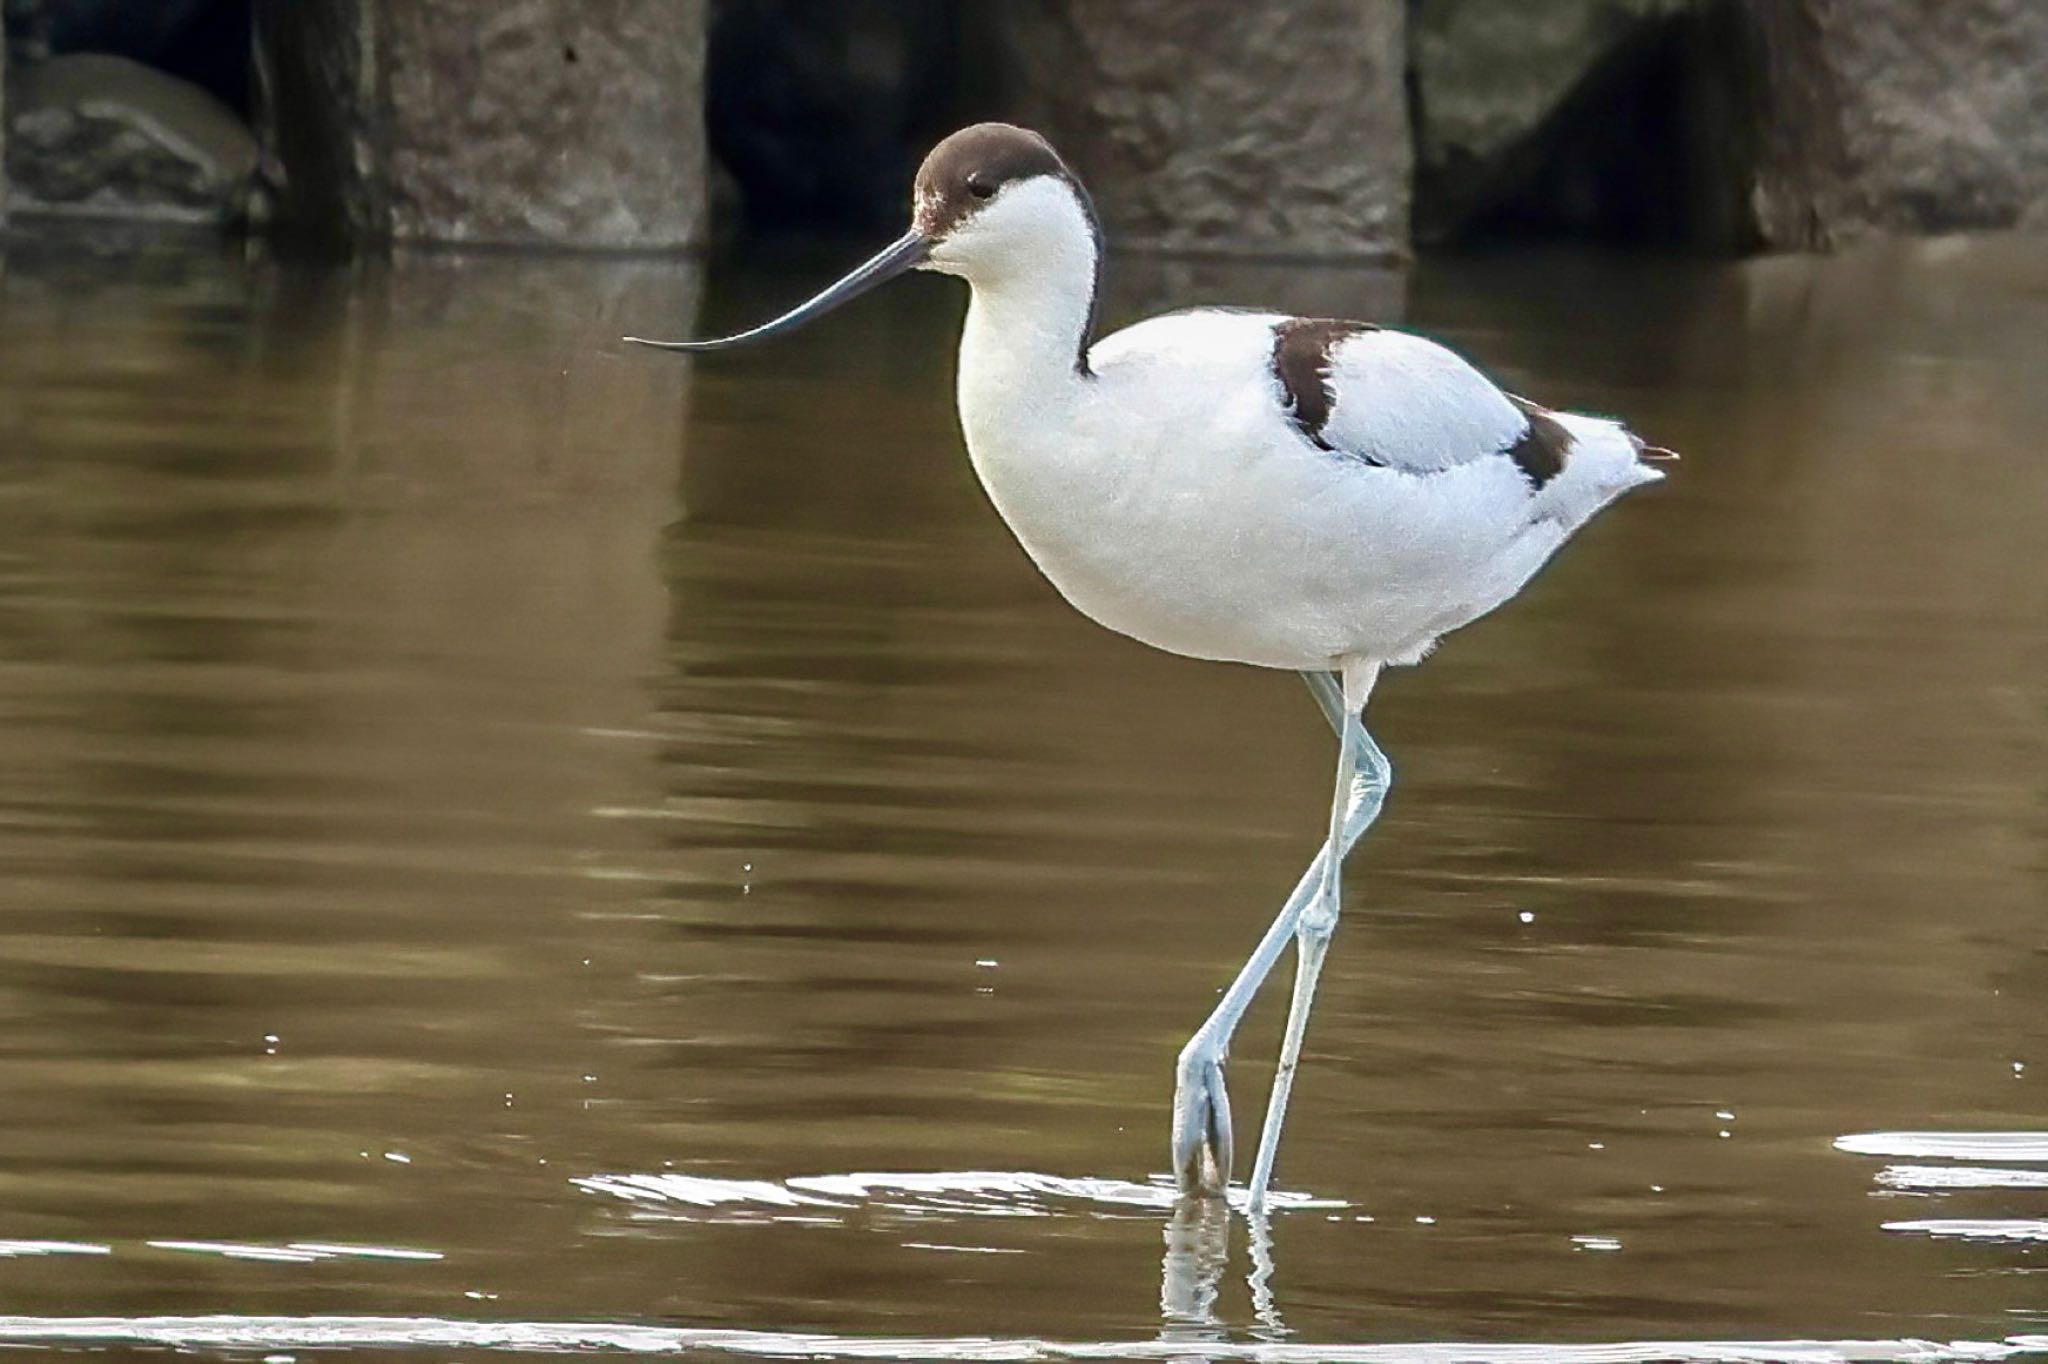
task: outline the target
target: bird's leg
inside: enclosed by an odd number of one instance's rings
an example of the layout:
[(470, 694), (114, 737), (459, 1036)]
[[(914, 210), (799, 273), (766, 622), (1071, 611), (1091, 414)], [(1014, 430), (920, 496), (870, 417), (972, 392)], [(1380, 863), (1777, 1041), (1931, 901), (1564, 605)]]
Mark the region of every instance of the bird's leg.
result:
[[(1209, 1016), (1184, 1047), (1177, 1063), (1172, 1129), (1172, 1164), (1182, 1194), (1220, 1194), (1228, 1184), (1233, 1158), (1233, 1134), (1223, 1070), (1229, 1042), (1249, 1003), (1285, 950), (1305, 909), (1323, 893), (1331, 844), (1325, 843), (1248, 959)], [(1356, 784), (1358, 803), (1346, 815), (1337, 845), (1341, 858), (1376, 817), (1389, 773), (1385, 760), (1360, 727), (1356, 710), (1347, 715), (1342, 687), (1336, 675), (1309, 671), (1302, 675), (1330, 724), (1341, 736), (1347, 728), (1359, 731), (1360, 751), (1378, 764)]]
[[(1296, 977), (1284, 1038), (1249, 1188), (1249, 1208), (1255, 1215), (1263, 1210), (1317, 980), (1341, 909), (1341, 859), (1324, 859), (1323, 876), (1314, 899), (1298, 917), (1295, 929)], [(1330, 846), (1346, 846), (1344, 836), (1355, 821), (1361, 831), (1378, 812), (1391, 778), (1391, 769), (1384, 755), (1363, 728), (1361, 716), (1380, 665), (1347, 660), (1342, 673), (1343, 724), (1340, 730), (1340, 755), (1330, 820)]]

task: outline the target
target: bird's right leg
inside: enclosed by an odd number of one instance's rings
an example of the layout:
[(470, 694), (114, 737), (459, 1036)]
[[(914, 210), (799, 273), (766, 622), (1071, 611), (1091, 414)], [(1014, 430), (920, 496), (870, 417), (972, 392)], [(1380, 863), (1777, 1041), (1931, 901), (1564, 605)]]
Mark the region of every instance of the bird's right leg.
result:
[[(1181, 1194), (1220, 1194), (1228, 1185), (1235, 1148), (1223, 1070), (1229, 1042), (1251, 1001), (1293, 939), (1303, 914), (1324, 892), (1331, 844), (1326, 840), (1267, 931), (1211, 1013), (1179, 1054), (1172, 1117), (1171, 1157)], [(1358, 742), (1346, 746), (1362, 765), (1341, 823), (1340, 862), (1378, 814), (1390, 777), (1376, 746), (1364, 737), (1361, 718), (1347, 714), (1341, 684), (1334, 674), (1306, 671), (1302, 675), (1332, 728), (1342, 737), (1347, 726), (1359, 729)]]

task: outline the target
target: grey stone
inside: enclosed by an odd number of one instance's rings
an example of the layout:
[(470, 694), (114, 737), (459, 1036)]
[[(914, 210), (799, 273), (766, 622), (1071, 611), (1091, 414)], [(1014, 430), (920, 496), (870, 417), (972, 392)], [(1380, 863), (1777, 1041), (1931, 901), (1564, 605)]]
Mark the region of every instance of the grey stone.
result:
[(254, 137), (233, 112), (196, 86), (121, 57), (81, 53), (19, 66), (6, 99), (8, 198), (14, 210), (195, 222), (226, 222), (241, 215), (258, 161)]
[(1653, 22), (1686, 9), (1692, 0), (1508, 0), (1417, 0), (1411, 7), (1409, 42), (1419, 110), (1416, 132), (1418, 165), (1423, 168), (1498, 160), (1556, 112), (1594, 69)]
[(1759, 152), (1751, 202), (1758, 232), (1769, 245), (1823, 248), (1864, 235), (2010, 227), (2048, 228), (2048, 3), (2032, 0), (1744, 0), (1759, 37), (1763, 63), (1759, 108)]
[(702, 107), (705, 0), (397, 0), (294, 0), (256, 7), (260, 119), (265, 145), (282, 169), (278, 215), (303, 230), (355, 239), (631, 248), (675, 247), (699, 241), (705, 224), (706, 176)]
[(1410, 7), (1409, 43), (1415, 107), (1418, 233), (1426, 237), (1453, 236), (1489, 210), (1520, 193), (1544, 171), (1544, 142), (1549, 129), (1583, 91), (1644, 54), (1648, 37), (1663, 22), (1695, 6), (1692, 0), (1416, 0)]
[(1404, 82), (1403, 0), (1302, 0), (1284, 5), (1225, 0), (1008, 0), (994, 10), (1003, 107), (1050, 137), (1087, 181), (1115, 245), (1176, 252), (1327, 258), (1383, 258), (1406, 251), (1410, 155)]

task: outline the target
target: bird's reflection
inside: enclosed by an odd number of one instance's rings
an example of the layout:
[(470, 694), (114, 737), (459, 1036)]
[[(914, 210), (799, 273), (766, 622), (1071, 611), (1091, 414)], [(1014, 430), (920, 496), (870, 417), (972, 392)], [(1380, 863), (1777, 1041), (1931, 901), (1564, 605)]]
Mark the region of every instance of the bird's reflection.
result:
[(1259, 1325), (1254, 1334), (1263, 1338), (1278, 1338), (1288, 1334), (1274, 1299), (1271, 1280), (1276, 1269), (1270, 1219), (1264, 1211), (1247, 1213), (1248, 1244), (1252, 1268), (1247, 1278), (1254, 1315)]
[[(1163, 1320), (1160, 1340), (1177, 1343), (1219, 1342), (1226, 1338), (1226, 1328), (1216, 1311), (1221, 1281), (1228, 1263), (1231, 1208), (1221, 1198), (1190, 1198), (1178, 1201), (1164, 1229), (1160, 1307)], [(1263, 1339), (1277, 1339), (1287, 1334), (1271, 1290), (1275, 1266), (1270, 1218), (1263, 1213), (1246, 1215), (1250, 1268), (1246, 1280), (1257, 1325), (1254, 1334)]]

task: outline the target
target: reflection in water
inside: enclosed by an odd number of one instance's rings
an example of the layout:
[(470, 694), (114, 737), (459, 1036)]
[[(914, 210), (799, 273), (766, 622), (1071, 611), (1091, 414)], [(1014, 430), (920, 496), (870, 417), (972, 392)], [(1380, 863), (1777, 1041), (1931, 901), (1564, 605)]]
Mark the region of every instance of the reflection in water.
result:
[(1177, 1199), (1165, 1226), (1159, 1310), (1166, 1324), (1160, 1338), (1175, 1341), (1204, 1341), (1225, 1339), (1225, 1329), (1217, 1314), (1218, 1285), (1227, 1263), (1230, 1211), (1220, 1199)]
[[(624, 350), (619, 334), (688, 331), (697, 272), (678, 263), (438, 255), (332, 271), (175, 253), (98, 259), (17, 246), (0, 287), (0, 1236), (9, 1341), (154, 1343), (197, 1350), (633, 1348), (935, 1358), (1564, 1359), (1590, 1341), (1603, 1359), (2002, 1359), (2042, 1329), (2039, 1225), (2048, 875), (2048, 466), (2034, 456), (2048, 417), (2048, 267), (2020, 242), (1982, 241), (1730, 266), (1554, 257), (1430, 262), (1406, 279), (1377, 272), (1122, 263), (1113, 317), (1215, 298), (1406, 320), (1469, 349), (1514, 386), (1567, 405), (1620, 411), (1688, 456), (1682, 476), (1590, 535), (1521, 601), (1385, 687), (1382, 740), (1406, 775), (1332, 959), (1282, 1176), (1317, 1197), (1240, 1233), (1216, 1207), (1176, 1210), (1157, 1168), (1173, 1054), (1304, 859), (1327, 732), (1293, 679), (1158, 657), (1074, 619), (1006, 538), (960, 457), (947, 380), (958, 301), (942, 282), (904, 285), (767, 355), (701, 366)], [(802, 291), (790, 269), (715, 269), (706, 326)], [(1278, 1004), (1254, 1012), (1236, 1078), (1259, 1087)]]

